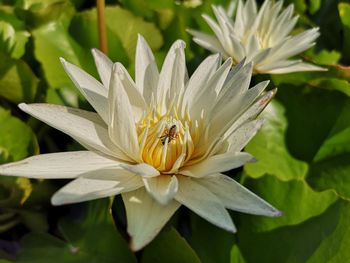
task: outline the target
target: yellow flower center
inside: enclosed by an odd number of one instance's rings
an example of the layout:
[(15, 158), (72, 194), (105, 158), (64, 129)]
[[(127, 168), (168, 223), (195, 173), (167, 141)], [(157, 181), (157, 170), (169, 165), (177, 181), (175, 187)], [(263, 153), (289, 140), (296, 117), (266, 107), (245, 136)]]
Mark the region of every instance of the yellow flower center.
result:
[(158, 114), (150, 114), (138, 123), (138, 132), (140, 147), (140, 156), (142, 161), (154, 167), (163, 174), (173, 174), (177, 173), (178, 169), (184, 165), (191, 157), (193, 153), (195, 144), (198, 140), (199, 136), (199, 132), (198, 125), (194, 125), (189, 119), (181, 120), (176, 116), (170, 115), (168, 114), (164, 116), (155, 116)]

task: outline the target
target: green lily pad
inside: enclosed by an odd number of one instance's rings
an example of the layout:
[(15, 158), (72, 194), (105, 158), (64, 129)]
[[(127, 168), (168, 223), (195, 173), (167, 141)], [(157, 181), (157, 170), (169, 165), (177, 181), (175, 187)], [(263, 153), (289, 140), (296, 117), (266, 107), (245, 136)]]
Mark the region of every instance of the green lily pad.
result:
[(203, 263), (209, 263), (213, 262), (220, 263), (225, 263), (230, 262), (231, 255), (230, 251), (235, 241), (235, 235), (224, 230), (223, 230), (194, 214), (191, 214), (191, 235), (189, 241), (191, 245), (198, 255)]
[(330, 190), (322, 192), (317, 192), (308, 186), (304, 180), (292, 180), (285, 182), (281, 181), (274, 176), (268, 175), (258, 179), (252, 179), (248, 178), (244, 181), (244, 185), (259, 196), (273, 205), (284, 214), (280, 217), (274, 218), (250, 216), (251, 215), (241, 215), (240, 220), (250, 224), (250, 228), (257, 232), (269, 231), (281, 227), (299, 224), (311, 218), (321, 214), (339, 198), (335, 192), (335, 191)]
[(291, 155), (290, 151), (287, 146), (285, 139), (287, 131), (287, 120), (285, 114), (285, 109), (282, 104), (274, 100), (265, 110), (261, 115), (266, 121), (262, 128), (246, 147), (245, 150), (253, 155), (258, 160), (256, 163), (246, 164), (244, 168), (245, 172), (250, 176), (256, 178), (261, 177), (267, 173), (274, 175), (283, 180), (288, 180), (296, 178), (303, 178), (306, 174), (308, 168), (306, 163), (297, 159)]
[(28, 156), (38, 154), (39, 150), (37, 141), (36, 137), (30, 128), (24, 123), (16, 117), (11, 116), (10, 112), (0, 107), (0, 149), (3, 149), (7, 154), (7, 158), (6, 162), (13, 161), (21, 160)]
[(290, 263), (294, 262), (321, 263), (333, 263), (344, 262), (344, 260), (350, 258), (350, 253), (348, 248), (350, 244), (349, 234), (350, 228), (349, 224), (350, 208), (350, 202), (339, 200), (330, 207), (321, 215), (312, 218), (298, 225), (292, 226), (281, 227), (269, 232), (257, 232), (251, 228), (249, 223), (243, 221), (238, 235), (239, 241), (239, 247), (246, 263), (265, 262), (283, 262)]
[[(153, 50), (157, 50), (162, 46), (163, 42), (162, 36), (160, 32), (157, 28), (154, 23), (148, 22), (126, 10), (118, 6), (107, 6), (105, 10), (106, 26), (107, 32), (109, 55), (113, 60), (128, 63), (127, 58), (131, 61), (134, 61), (137, 38), (137, 34), (139, 33), (144, 36), (150, 46)], [(97, 19), (97, 14), (96, 9), (90, 9), (92, 10), (82, 12), (76, 15), (72, 22), (70, 29), (71, 32), (75, 32), (75, 39), (89, 48), (98, 48)], [(125, 59), (125, 53), (128, 56)]]
[(38, 89), (39, 80), (34, 74), (31, 69), (24, 61), (11, 58), (9, 55), (0, 52), (0, 61), (1, 59), (0, 68), (0, 96), (14, 103), (27, 102), (34, 102)]
[(188, 244), (185, 239), (181, 237), (177, 231), (173, 227), (169, 230), (163, 231), (152, 243), (145, 248), (142, 258), (141, 262), (146, 263), (164, 263), (162, 262), (173, 263), (181, 262), (186, 263), (197, 263), (201, 262), (198, 257), (192, 249)]
[(66, 239), (63, 240), (51, 235), (42, 233), (32, 233), (25, 236), (21, 242), (21, 251), (18, 257), (18, 262), (33, 263), (47, 262), (48, 258), (53, 259), (57, 262), (79, 263), (81, 262), (98, 263), (102, 262), (109, 263), (119, 262), (128, 263), (136, 262), (136, 259), (129, 249), (125, 241), (116, 229), (113, 222), (109, 207), (110, 202), (108, 198), (90, 202), (85, 207), (81, 207), (76, 211), (81, 211), (81, 208), (84, 208), (85, 212), (80, 220), (69, 217), (60, 223), (60, 229)]

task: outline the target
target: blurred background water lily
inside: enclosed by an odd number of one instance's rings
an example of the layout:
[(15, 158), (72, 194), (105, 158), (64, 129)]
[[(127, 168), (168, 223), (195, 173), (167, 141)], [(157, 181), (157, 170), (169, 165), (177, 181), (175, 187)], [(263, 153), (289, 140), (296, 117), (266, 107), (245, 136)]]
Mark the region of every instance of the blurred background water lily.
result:
[(122, 194), (126, 210), (128, 223), (128, 231), (132, 238), (132, 249), (139, 250), (152, 240), (182, 203), (202, 217), (214, 224), (233, 233), (236, 229), (226, 208), (247, 213), (270, 216), (280, 216), (280, 212), (231, 178), (221, 173), (241, 166), (255, 159), (249, 154), (241, 151), (264, 122), (256, 118), (273, 97), (274, 91), (263, 93), (269, 81), (264, 81), (249, 89), (252, 72), (252, 64), (241, 63), (231, 70), (232, 60), (228, 58), (222, 65), (220, 55), (213, 55), (204, 60), (189, 79), (187, 72), (184, 53), (185, 43), (179, 39), (171, 46), (159, 73), (152, 52), (143, 37), (139, 35), (136, 53), (135, 83), (121, 63), (113, 63), (101, 52), (95, 49), (93, 54), (102, 83), (73, 64), (61, 59), (64, 68), (76, 86), (98, 113), (50, 104), (19, 104), (22, 110), (72, 137), (90, 151), (55, 153), (36, 156), (21, 161), (0, 166), (0, 174), (6, 175), (25, 176), (31, 178), (76, 178), (57, 192), (52, 198), (52, 204), (57, 205), (73, 203)]
[[(226, 58), (231, 57), (235, 63), (239, 63), (242, 59), (246, 58), (248, 62), (252, 61), (255, 73), (264, 74), (277, 74), (304, 71), (320, 71), (325, 70), (324, 68), (304, 62), (300, 59), (289, 59), (315, 45), (315, 41), (319, 35), (319, 28), (313, 28), (292, 36), (291, 32), (297, 23), (298, 16), (293, 16), (294, 5), (290, 4), (287, 8), (283, 10), (283, 1), (271, 2), (273, 1), (266, 0), (258, 11), (256, 0), (248, 0), (244, 3), (240, 0), (233, 18), (233, 9), (227, 11), (221, 6), (217, 6), (213, 5), (213, 9), (217, 22), (209, 16), (204, 13), (203, 17), (214, 33), (215, 36), (192, 29), (187, 30), (193, 37), (193, 41), (207, 49), (213, 52), (220, 52)], [(232, 1), (232, 5), (237, 3)]]

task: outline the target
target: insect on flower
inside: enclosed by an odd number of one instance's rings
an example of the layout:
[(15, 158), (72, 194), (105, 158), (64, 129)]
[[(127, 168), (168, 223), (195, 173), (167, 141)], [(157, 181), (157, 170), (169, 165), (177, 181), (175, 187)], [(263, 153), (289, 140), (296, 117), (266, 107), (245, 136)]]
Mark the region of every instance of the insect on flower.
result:
[(165, 129), (164, 133), (165, 134), (161, 136), (160, 139), (162, 143), (163, 146), (166, 142), (169, 143), (173, 140), (175, 140), (178, 136), (177, 131), (177, 127), (175, 124), (171, 126), (170, 129)]

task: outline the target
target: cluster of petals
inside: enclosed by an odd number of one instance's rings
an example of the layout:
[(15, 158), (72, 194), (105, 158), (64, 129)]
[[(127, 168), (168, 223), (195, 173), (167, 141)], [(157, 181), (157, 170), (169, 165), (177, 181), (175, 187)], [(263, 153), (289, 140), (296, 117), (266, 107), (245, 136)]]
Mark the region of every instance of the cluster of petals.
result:
[(265, 0), (259, 11), (255, 0), (248, 0), (244, 3), (239, 0), (236, 10), (234, 19), (232, 17), (234, 8), (229, 8), (229, 12), (220, 6), (213, 6), (213, 10), (217, 21), (204, 13), (203, 17), (214, 33), (216, 35), (211, 35), (206, 33), (190, 29), (187, 31), (192, 35), (195, 42), (205, 48), (213, 52), (219, 52), (226, 58), (231, 57), (237, 64), (244, 58), (254, 63), (254, 73), (278, 74), (305, 71), (317, 71), (324, 70), (323, 68), (310, 64), (304, 62), (300, 59), (289, 59), (313, 46), (316, 40), (319, 35), (318, 28), (313, 28), (294, 35), (290, 34), (297, 22), (299, 16), (293, 16), (294, 7), (291, 3), (286, 9), (282, 10), (283, 1), (274, 2), (269, 0)]
[(43, 154), (31, 157), (21, 161), (0, 166), (0, 174), (11, 176), (18, 176), (55, 179), (66, 178), (74, 179), (53, 195), (52, 204), (57, 205), (74, 203), (121, 194), (125, 205), (132, 248), (136, 250), (141, 249), (153, 239), (180, 206), (184, 205), (213, 224), (232, 232), (237, 231), (227, 209), (253, 214), (269, 216), (279, 216), (280, 212), (236, 181), (221, 173), (241, 166), (255, 159), (249, 154), (241, 151), (262, 125), (264, 120), (256, 118), (273, 97), (275, 91), (263, 92), (269, 82), (265, 81), (249, 89), (252, 72), (252, 63), (241, 63), (232, 68), (232, 59), (228, 58), (223, 64), (219, 54), (209, 56), (198, 67), (189, 79), (187, 72), (184, 53), (185, 43), (179, 39), (172, 45), (159, 72), (152, 52), (143, 37), (139, 35), (136, 50), (135, 82), (121, 63), (114, 63), (98, 50), (92, 50), (101, 82), (78, 67), (62, 59), (62, 63), (68, 75), (96, 112), (49, 104), (20, 104), (19, 107), (25, 112), (70, 136), (88, 150), (80, 151)]

